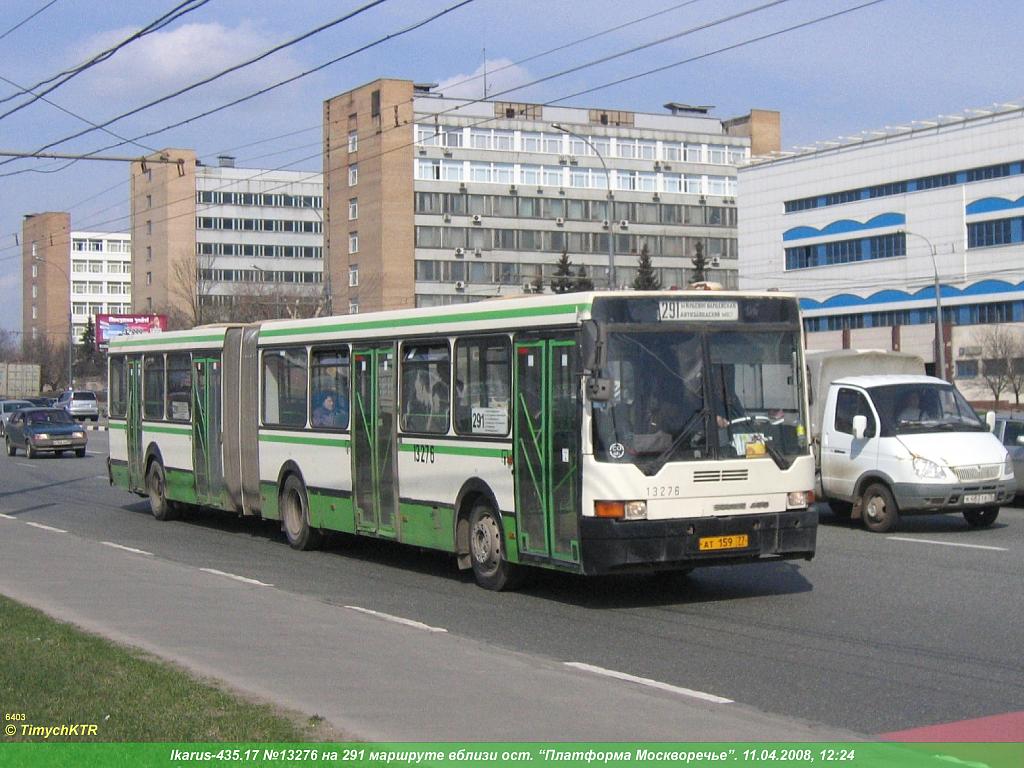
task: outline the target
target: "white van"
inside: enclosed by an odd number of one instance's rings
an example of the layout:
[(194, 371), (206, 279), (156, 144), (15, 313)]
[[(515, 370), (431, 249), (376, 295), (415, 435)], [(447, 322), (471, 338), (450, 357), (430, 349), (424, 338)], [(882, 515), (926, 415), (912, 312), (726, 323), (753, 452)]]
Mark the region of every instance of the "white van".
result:
[[(896, 525), (901, 514), (961, 512), (971, 527), (990, 526), (997, 518), (1000, 504), (1012, 501), (1016, 488), (1012, 463), (1006, 450), (953, 385), (940, 379), (918, 374), (886, 374), (841, 376), (828, 381), (826, 391), (816, 391), (811, 428), (818, 460), (819, 491), (837, 513), (860, 518), (871, 531), (886, 532)], [(879, 370), (875, 354), (862, 357), (863, 368)]]

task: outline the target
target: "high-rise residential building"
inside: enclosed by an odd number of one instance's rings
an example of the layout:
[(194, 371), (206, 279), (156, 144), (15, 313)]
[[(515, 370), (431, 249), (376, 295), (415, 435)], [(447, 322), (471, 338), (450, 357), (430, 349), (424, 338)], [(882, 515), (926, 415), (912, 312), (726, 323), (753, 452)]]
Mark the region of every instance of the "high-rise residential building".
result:
[(563, 250), (574, 265), (573, 276), (589, 278), (597, 288), (608, 287), (610, 262), (614, 262), (614, 287), (631, 284), (644, 246), (664, 286), (684, 286), (693, 276), (692, 260), (700, 244), (709, 266), (708, 278), (733, 288), (737, 285), (736, 210), (736, 168), (747, 162), (752, 145), (761, 153), (779, 149), (779, 113), (759, 110), (725, 122), (708, 114), (710, 108), (671, 103), (662, 114), (495, 101), (446, 98), (433, 87), (404, 80), (381, 79), (326, 100), (324, 107), (325, 244), (335, 313), (459, 303), (518, 293), (540, 284), (547, 286)]
[(131, 243), (129, 234), (119, 233), (72, 231), (69, 212), (49, 212), (26, 215), (23, 224), (23, 316), (22, 325), (25, 341), (46, 337), (55, 344), (65, 344), (69, 337), (69, 311), (71, 327), (70, 338), (79, 345), (88, 322), (98, 314), (131, 312)]
[[(969, 110), (959, 116), (946, 116), (820, 144), (815, 149), (757, 159), (740, 171), (740, 288), (777, 288), (801, 295), (809, 348), (822, 349), (847, 347), (895, 349), (918, 354), (936, 371), (936, 281), (942, 310), (944, 374), (977, 399), (993, 399), (985, 375), (1008, 365), (984, 349), (994, 327), (1024, 333), (1024, 290), (1024, 107), (1003, 103), (987, 110)], [(1024, 367), (1024, 341), (1016, 364)]]
[(202, 165), (190, 149), (166, 149), (148, 160), (131, 164), (131, 222), (135, 255), (132, 286), (133, 312), (167, 314), (172, 327), (229, 319), (249, 319), (257, 308), (261, 317), (323, 311), (323, 185), (320, 173), (260, 169), (236, 168), (232, 157), (221, 157), (217, 166)]

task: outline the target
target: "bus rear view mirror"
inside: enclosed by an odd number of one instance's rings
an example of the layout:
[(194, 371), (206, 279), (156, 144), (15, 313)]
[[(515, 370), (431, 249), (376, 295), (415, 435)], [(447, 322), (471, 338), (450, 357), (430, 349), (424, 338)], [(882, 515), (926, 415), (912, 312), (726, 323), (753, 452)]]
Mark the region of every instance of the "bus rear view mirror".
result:
[(606, 354), (605, 334), (603, 329), (595, 320), (586, 320), (581, 325), (581, 341), (584, 369), (591, 371), (599, 370), (604, 367)]
[(596, 402), (606, 402), (612, 400), (613, 390), (613, 384), (611, 379), (590, 376), (587, 380), (587, 393), (590, 400)]

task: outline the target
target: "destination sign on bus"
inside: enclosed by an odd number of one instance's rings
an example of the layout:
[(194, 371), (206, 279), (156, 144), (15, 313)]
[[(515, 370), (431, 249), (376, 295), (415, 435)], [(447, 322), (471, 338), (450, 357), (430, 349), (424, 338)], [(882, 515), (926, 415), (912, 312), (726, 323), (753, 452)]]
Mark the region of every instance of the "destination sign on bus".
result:
[(658, 320), (663, 321), (737, 321), (739, 317), (739, 310), (738, 303), (734, 301), (690, 300), (661, 300), (659, 304)]

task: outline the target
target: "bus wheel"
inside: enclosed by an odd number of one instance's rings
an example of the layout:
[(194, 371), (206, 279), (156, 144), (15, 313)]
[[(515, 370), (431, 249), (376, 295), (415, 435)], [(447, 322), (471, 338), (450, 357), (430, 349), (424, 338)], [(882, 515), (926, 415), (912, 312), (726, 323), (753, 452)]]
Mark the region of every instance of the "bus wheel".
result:
[(973, 528), (980, 528), (987, 527), (993, 524), (998, 517), (999, 511), (999, 507), (987, 507), (979, 509), (964, 510), (963, 515), (969, 526)]
[(522, 570), (505, 559), (501, 529), (495, 514), (489, 505), (482, 503), (475, 506), (470, 514), (469, 533), (470, 559), (476, 581), (482, 587), (496, 591), (515, 588), (521, 582)]
[(286, 480), (282, 489), (280, 503), (282, 526), (290, 546), (297, 550), (309, 550), (319, 548), (321, 541), (321, 534), (309, 525), (308, 499), (303, 482), (296, 475), (290, 475)]
[(166, 482), (164, 468), (159, 460), (153, 460), (150, 465), (146, 475), (146, 486), (152, 515), (156, 520), (165, 521), (176, 519), (178, 515), (178, 508), (176, 504), (166, 498)]
[(890, 531), (896, 526), (898, 519), (898, 509), (892, 494), (885, 485), (877, 483), (868, 486), (862, 497), (862, 516), (865, 526), (873, 532), (884, 533)]

